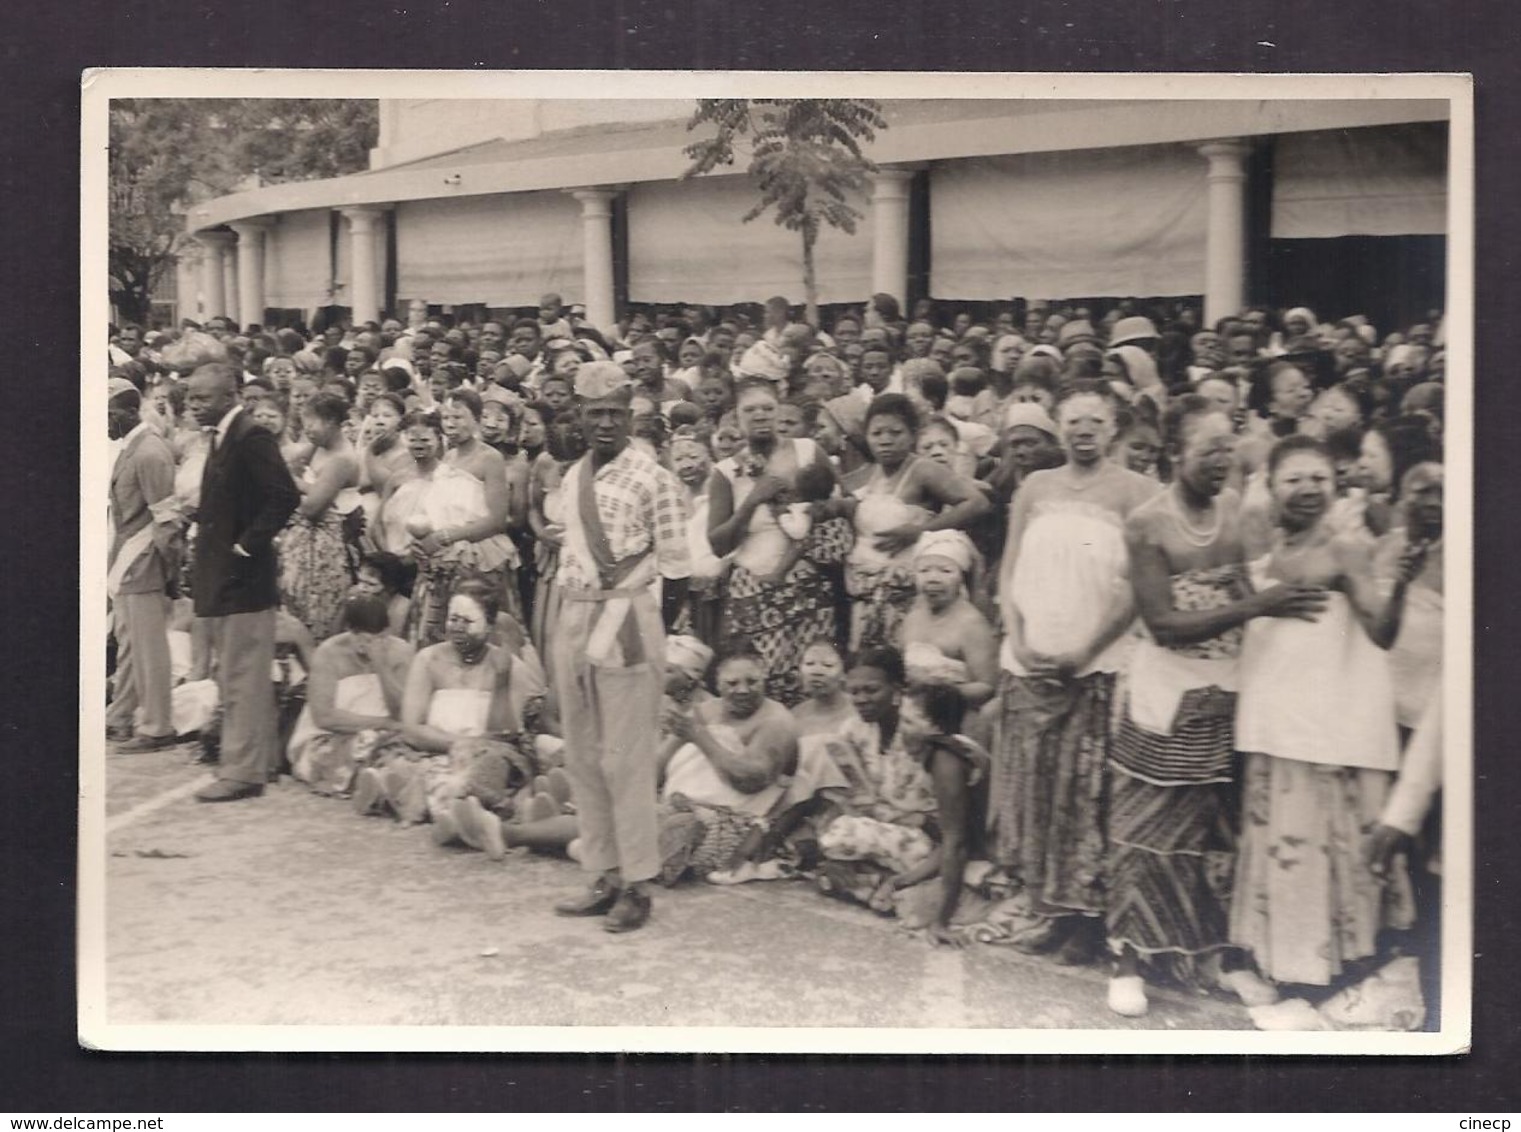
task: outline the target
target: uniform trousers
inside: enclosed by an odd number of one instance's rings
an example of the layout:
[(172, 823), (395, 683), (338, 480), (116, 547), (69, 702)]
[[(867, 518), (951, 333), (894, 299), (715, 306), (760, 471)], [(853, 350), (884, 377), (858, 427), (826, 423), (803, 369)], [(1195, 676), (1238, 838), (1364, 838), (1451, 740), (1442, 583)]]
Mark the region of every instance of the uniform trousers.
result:
[(130, 730), (147, 737), (158, 738), (174, 735), (171, 706), (172, 671), (167, 629), (170, 605), (167, 595), (160, 590), (146, 593), (119, 593), (112, 599), (114, 630), (117, 641), (117, 661), (112, 700), (107, 713), (107, 725), (112, 728)]
[(565, 768), (571, 779), (579, 822), (580, 854), (583, 869), (596, 875), (618, 869), (625, 884), (649, 880), (659, 873), (656, 770), (661, 697), (664, 684), (664, 633), (660, 612), (651, 592), (634, 595), (628, 613), (638, 630), (640, 655), (621, 665), (599, 664), (587, 657), (587, 644), (596, 621), (606, 608), (603, 601), (573, 599), (567, 590), (553, 646), (554, 664), (565, 743)]

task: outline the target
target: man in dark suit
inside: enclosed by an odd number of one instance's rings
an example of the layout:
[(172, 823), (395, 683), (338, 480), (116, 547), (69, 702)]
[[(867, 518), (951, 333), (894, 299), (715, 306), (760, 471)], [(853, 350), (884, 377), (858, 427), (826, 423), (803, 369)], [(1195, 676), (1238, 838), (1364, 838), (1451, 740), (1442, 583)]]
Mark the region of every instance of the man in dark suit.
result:
[(278, 760), (277, 712), (271, 673), (274, 656), (275, 610), (279, 600), (275, 549), (271, 544), (299, 503), (299, 493), (280, 454), (276, 437), (256, 424), (240, 409), (237, 369), (221, 362), (196, 368), (189, 380), (186, 404), (203, 428), (211, 430), (211, 446), (202, 479), (193, 581), (195, 614), (210, 620), (216, 646), (223, 713), (218, 780), (195, 795), (202, 802), (232, 801), (261, 794)]

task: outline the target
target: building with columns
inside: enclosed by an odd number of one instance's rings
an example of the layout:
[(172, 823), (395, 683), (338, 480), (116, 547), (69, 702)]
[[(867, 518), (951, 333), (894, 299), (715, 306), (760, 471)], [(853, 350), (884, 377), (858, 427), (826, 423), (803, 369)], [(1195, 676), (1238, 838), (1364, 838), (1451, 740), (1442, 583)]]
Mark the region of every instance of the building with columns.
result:
[[(1198, 297), (1209, 320), (1253, 303), (1312, 305), (1324, 318), (1364, 312), (1386, 325), (1442, 303), (1448, 161), (1446, 100), (933, 100), (883, 100), (888, 127), (867, 150), (878, 166), (854, 236), (826, 229), (816, 249), (821, 304), (859, 303), (874, 293), (960, 302), (1121, 297)], [(739, 168), (684, 182), (690, 100), (382, 100), (380, 137), (368, 171), (335, 179), (261, 187), (205, 202), (188, 213), (200, 270), (183, 273), (178, 306), (183, 317), (233, 316), (241, 324), (311, 319), (332, 308), (356, 322), (405, 313), (412, 303), (481, 313), (533, 307), (547, 290), (586, 305), (591, 323), (609, 327), (628, 304), (733, 304), (780, 294), (802, 301), (800, 239), (765, 217), (742, 224), (755, 192)]]

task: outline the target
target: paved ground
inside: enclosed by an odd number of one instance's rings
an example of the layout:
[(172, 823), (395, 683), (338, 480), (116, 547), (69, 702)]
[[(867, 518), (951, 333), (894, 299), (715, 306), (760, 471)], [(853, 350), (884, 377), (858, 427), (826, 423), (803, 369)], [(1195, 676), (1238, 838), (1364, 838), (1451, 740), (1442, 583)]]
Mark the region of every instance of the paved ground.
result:
[(495, 864), (479, 853), (435, 847), (426, 830), (354, 815), (345, 803), (312, 795), (289, 779), (254, 800), (216, 807), (195, 803), (189, 794), (205, 776), (180, 749), (148, 755), (108, 755), (107, 1019), (113, 1024), (193, 1024), (791, 1026), (1251, 1029), (1241, 1007), (1186, 994), (1157, 994), (1149, 1017), (1131, 1022), (1107, 1012), (1100, 969), (1070, 970), (1002, 948), (938, 951), (872, 914), (824, 899), (796, 880), (722, 889), (697, 883), (657, 892), (654, 918), (643, 931), (615, 938), (591, 921), (555, 918), (550, 905), (583, 883), (574, 864), (524, 853)]

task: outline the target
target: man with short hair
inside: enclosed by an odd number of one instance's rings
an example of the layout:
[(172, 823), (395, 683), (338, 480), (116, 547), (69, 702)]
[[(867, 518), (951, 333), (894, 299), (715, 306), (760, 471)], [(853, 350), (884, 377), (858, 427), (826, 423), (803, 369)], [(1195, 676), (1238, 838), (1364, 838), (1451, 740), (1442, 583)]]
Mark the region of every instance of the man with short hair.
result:
[(522, 318), (513, 323), (508, 340), (508, 352), (518, 354), (533, 364), (537, 364), (542, 346), (542, 337), (540, 331), (540, 324), (534, 319)]
[(120, 366), (133, 360), (138, 356), (143, 344), (141, 326), (131, 322), (122, 324), (109, 350), (111, 365)]
[[(656, 750), (664, 672), (664, 636), (683, 606), (691, 567), (686, 499), (678, 481), (630, 442), (629, 378), (617, 363), (597, 361), (582, 365), (574, 380), (588, 452), (566, 472), (560, 493), (565, 505), (563, 544), (556, 580), (563, 606), (552, 658), (565, 729), (566, 770), (573, 782), (580, 826), (580, 863), (595, 878), (586, 894), (555, 906), (559, 915), (606, 916), (605, 929), (618, 934), (642, 927), (652, 908), (646, 884), (659, 873), (656, 803)], [(662, 604), (658, 608), (650, 585), (662, 578)]]
[(228, 802), (259, 795), (277, 767), (278, 739), (274, 688), (270, 675), (274, 659), (275, 608), (279, 599), (274, 541), (301, 499), (273, 435), (253, 422), (238, 404), (237, 371), (225, 363), (198, 366), (189, 379), (186, 405), (200, 425), (213, 435), (202, 478), (196, 545), (194, 599), (196, 616), (208, 619), (217, 647), (219, 684), (223, 714), (219, 779), (195, 795), (201, 802)]
[(494, 320), (488, 320), (482, 324), (476, 346), (478, 355), (488, 352), (494, 352), (498, 354), (504, 354), (506, 350), (507, 338), (506, 328), (501, 322)]

